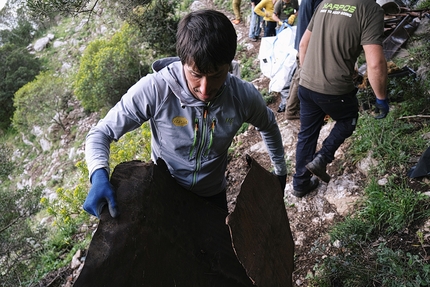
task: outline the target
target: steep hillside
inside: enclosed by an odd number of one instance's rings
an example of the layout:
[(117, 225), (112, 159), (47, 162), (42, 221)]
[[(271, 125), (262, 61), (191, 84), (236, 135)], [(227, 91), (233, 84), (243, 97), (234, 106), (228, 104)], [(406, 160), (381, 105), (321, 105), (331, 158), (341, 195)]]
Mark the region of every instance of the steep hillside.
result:
[[(297, 286), (309, 286), (308, 276), (315, 274), (314, 266), (326, 257), (336, 254), (342, 246), (329, 242), (328, 230), (335, 224), (341, 221), (357, 207), (363, 197), (366, 179), (372, 162), (369, 157), (353, 165), (348, 152), (351, 141), (347, 141), (336, 154), (336, 160), (327, 168), (332, 178), (329, 184), (321, 183), (317, 189), (303, 198), (297, 198), (292, 195), (292, 176), (294, 172), (295, 147), (300, 126), (299, 120), (286, 120), (283, 113), (277, 113), (279, 96), (269, 106), (276, 115), (283, 138), (287, 162), (289, 163), (288, 180), (284, 198), (296, 247), (296, 270), (294, 274), (294, 281)], [(18, 175), (13, 175), (19, 186), (43, 184), (47, 198), (56, 198), (55, 188), (62, 185), (72, 187), (79, 176), (74, 165), (79, 161), (83, 160), (84, 140), (88, 131), (100, 118), (100, 113), (86, 114), (77, 100), (70, 102), (70, 112), (64, 122), (66, 129), (62, 130), (56, 124), (44, 129), (35, 126), (32, 135), (20, 135), (25, 147), (15, 152), (13, 156), (24, 163), (24, 171)], [(100, 35), (114, 34), (119, 25), (113, 15), (105, 14), (99, 11), (89, 23), (84, 19), (75, 18), (67, 20), (70, 28), (66, 33), (50, 43), (54, 49), (50, 49), (51, 56), (59, 59), (55, 69), (60, 73), (67, 74), (76, 71), (79, 59), (88, 42)], [(271, 165), (264, 145), (258, 132), (252, 126), (245, 132), (237, 136), (233, 143), (233, 147), (227, 172), (229, 208), (233, 211), (237, 194), (248, 169), (244, 155), (249, 154), (268, 170)], [(85, 250), (80, 250), (70, 265), (49, 274), (36, 286), (71, 286), (79, 272), (85, 259)], [(248, 20), (234, 27), (237, 31), (240, 50), (236, 59), (241, 63), (253, 58), (253, 63), (257, 68), (259, 62), (257, 58), (261, 42), (252, 42), (248, 40)], [(422, 246), (415, 246), (410, 242), (416, 242), (416, 233), (406, 231), (395, 235), (389, 243), (392, 248), (405, 249), (406, 243), (409, 251), (415, 254), (423, 254)], [(267, 91), (269, 79), (261, 75), (251, 82), (261, 91)], [(328, 134), (334, 123), (329, 120), (322, 129), (319, 144)], [(204, 2), (194, 2), (193, 7), (215, 7), (211, 0)], [(430, 234), (430, 221), (420, 223), (419, 228), (426, 234)], [(419, 187), (424, 192), (430, 192), (429, 182)], [(383, 174), (378, 179), (383, 184), (389, 174)], [(90, 232), (96, 228), (97, 222), (94, 218), (94, 225), (89, 228)], [(224, 13), (233, 18), (229, 9), (225, 9)], [(243, 2), (241, 7), (248, 10), (248, 3)], [(421, 27), (428, 27), (428, 22), (424, 19)], [(42, 222), (50, 222), (53, 218), (45, 217)], [(52, 32), (55, 38), (58, 31), (54, 28)], [(40, 55), (47, 52), (43, 50), (36, 52)], [(430, 244), (428, 236), (425, 243)], [(426, 246), (424, 253), (430, 251)]]

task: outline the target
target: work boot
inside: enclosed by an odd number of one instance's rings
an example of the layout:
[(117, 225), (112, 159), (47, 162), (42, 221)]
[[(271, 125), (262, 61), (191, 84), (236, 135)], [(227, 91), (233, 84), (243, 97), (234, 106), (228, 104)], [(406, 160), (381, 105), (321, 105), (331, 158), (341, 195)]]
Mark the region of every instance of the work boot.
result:
[(327, 162), (325, 162), (322, 155), (318, 154), (313, 160), (305, 166), (309, 171), (323, 181), (327, 183), (330, 181), (331, 177), (327, 174), (326, 169)]
[(293, 195), (297, 197), (303, 197), (315, 189), (316, 189), (319, 184), (319, 181), (317, 177), (313, 176), (312, 176), (309, 183), (307, 187), (300, 191), (296, 190), (293, 191)]

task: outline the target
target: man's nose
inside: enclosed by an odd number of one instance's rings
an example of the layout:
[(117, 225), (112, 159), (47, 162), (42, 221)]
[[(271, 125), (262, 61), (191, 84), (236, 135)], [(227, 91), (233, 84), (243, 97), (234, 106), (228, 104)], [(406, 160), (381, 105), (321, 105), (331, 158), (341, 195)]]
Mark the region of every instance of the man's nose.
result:
[(206, 76), (203, 76), (200, 81), (200, 91), (202, 94), (203, 95), (207, 95), (210, 91), (210, 82)]

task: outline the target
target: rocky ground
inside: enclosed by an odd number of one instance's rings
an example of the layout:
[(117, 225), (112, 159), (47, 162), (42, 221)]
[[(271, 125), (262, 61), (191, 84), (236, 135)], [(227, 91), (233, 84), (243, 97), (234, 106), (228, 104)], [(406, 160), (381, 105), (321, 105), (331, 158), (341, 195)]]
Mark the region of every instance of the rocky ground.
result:
[[(309, 272), (313, 272), (313, 268), (318, 259), (315, 253), (310, 251), (319, 243), (328, 240), (327, 234), (328, 228), (348, 213), (353, 207), (355, 201), (359, 198), (362, 191), (360, 183), (364, 174), (353, 168), (346, 168), (342, 167), (345, 155), (343, 151), (347, 148), (348, 143), (344, 144), (336, 154), (336, 159), (328, 168), (332, 179), (329, 185), (321, 182), (316, 190), (303, 198), (298, 198), (292, 195), (292, 177), (294, 173), (295, 147), (300, 126), (300, 120), (285, 120), (285, 113), (276, 113), (280, 99), (277, 97), (275, 102), (269, 105), (276, 115), (282, 135), (287, 160), (290, 164), (284, 198), (296, 248), (296, 268), (293, 279), (297, 286), (307, 286), (305, 278)], [(230, 205), (230, 209), (234, 209), (235, 197), (239, 191), (240, 184), (247, 172), (245, 154), (249, 154), (268, 170), (271, 166), (270, 160), (260, 134), (251, 126), (248, 131), (238, 136), (234, 143), (236, 147), (228, 166), (227, 177), (229, 184), (228, 198)], [(247, 56), (257, 58), (261, 41), (251, 42), (248, 38), (248, 23), (244, 22), (235, 26), (238, 32), (239, 43), (247, 48)], [(259, 89), (268, 88), (269, 79), (262, 76), (252, 82)], [(329, 121), (322, 129), (319, 143), (327, 136), (334, 123)]]
[[(292, 195), (292, 175), (294, 174), (295, 150), (300, 124), (300, 120), (286, 120), (284, 113), (276, 113), (280, 99), (277, 97), (275, 102), (269, 105), (276, 115), (282, 135), (287, 160), (290, 164), (284, 198), (295, 245), (295, 270), (293, 276), (293, 281), (296, 286), (309, 286), (306, 277), (310, 274), (314, 274), (314, 266), (326, 256), (330, 256), (339, 251), (337, 247), (329, 242), (328, 231), (336, 222), (340, 221), (354, 209), (362, 197), (364, 182), (370, 165), (376, 164), (369, 159), (365, 159), (353, 166), (348, 161), (347, 149), (350, 143), (349, 139), (341, 146), (335, 155), (336, 159), (328, 166), (328, 172), (332, 177), (331, 181), (327, 184), (320, 181), (318, 188), (303, 198), (298, 198)], [(252, 126), (247, 132), (238, 136), (234, 143), (236, 148), (231, 157), (226, 175), (229, 183), (228, 198), (231, 210), (234, 209), (235, 198), (239, 190), (241, 181), (245, 176), (247, 169), (245, 158), (245, 154), (249, 154), (263, 166), (270, 170), (271, 165), (267, 152), (258, 132)], [(239, 44), (247, 48), (247, 56), (257, 59), (261, 42), (250, 42), (248, 36), (249, 23), (245, 21), (236, 26)], [(407, 231), (390, 239), (394, 250), (397, 246), (405, 251), (405, 243), (413, 241), (413, 231), (409, 235)], [(319, 141), (319, 146), (330, 131), (335, 122), (328, 120), (321, 130)], [(252, 82), (259, 89), (268, 88), (269, 79), (262, 76)], [(430, 224), (428, 222), (423, 228), (430, 232)], [(383, 185), (387, 178), (383, 177), (378, 182)], [(324, 252), (317, 252), (323, 246), (325, 247)]]

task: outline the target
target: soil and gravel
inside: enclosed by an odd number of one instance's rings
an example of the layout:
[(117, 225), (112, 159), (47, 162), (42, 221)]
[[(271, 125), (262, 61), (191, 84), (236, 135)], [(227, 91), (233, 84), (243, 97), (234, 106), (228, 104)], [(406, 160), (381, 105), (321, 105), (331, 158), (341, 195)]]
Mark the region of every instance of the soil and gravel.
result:
[[(281, 131), (287, 160), (290, 164), (288, 172), (287, 185), (284, 198), (295, 245), (295, 264), (296, 268), (293, 277), (293, 282), (298, 286), (307, 286), (306, 277), (313, 269), (314, 265), (319, 259), (315, 253), (311, 252), (312, 248), (316, 247), (316, 243), (321, 243), (328, 240), (327, 231), (336, 221), (341, 220), (342, 216), (346, 215), (360, 195), (360, 184), (363, 175), (353, 170), (342, 168), (343, 150), (347, 148), (347, 143), (343, 145), (337, 154), (337, 159), (327, 168), (332, 176), (331, 182), (327, 184), (321, 182), (317, 189), (303, 198), (298, 198), (292, 195), (292, 177), (294, 173), (295, 147), (300, 126), (300, 120), (285, 120), (285, 113), (277, 113), (280, 98), (278, 97), (269, 106), (275, 114)], [(252, 125), (247, 132), (238, 136), (234, 142), (235, 147), (234, 152), (231, 156), (226, 176), (229, 184), (228, 193), (229, 209), (234, 210), (235, 198), (239, 191), (241, 182), (245, 176), (248, 169), (245, 159), (245, 154), (249, 154), (261, 165), (269, 170), (272, 166), (264, 144), (258, 131)], [(246, 21), (234, 26), (238, 33), (239, 44), (245, 47), (247, 56), (257, 59), (261, 41), (251, 42), (248, 37), (248, 25)], [(267, 89), (270, 80), (262, 75), (252, 82), (259, 90)], [(330, 122), (322, 128), (320, 141), (326, 137), (334, 123)]]
[[(295, 244), (295, 270), (293, 274), (293, 281), (296, 286), (309, 286), (306, 277), (310, 274), (314, 274), (314, 266), (326, 256), (330, 256), (340, 252), (338, 248), (330, 243), (328, 232), (332, 226), (352, 212), (362, 198), (367, 172), (372, 164), (371, 159), (366, 159), (352, 166), (347, 151), (350, 144), (349, 138), (336, 153), (334, 161), (328, 165), (327, 169), (332, 178), (328, 184), (321, 182), (317, 189), (303, 198), (298, 198), (292, 195), (292, 175), (294, 174), (295, 150), (300, 124), (300, 120), (285, 120), (285, 113), (277, 113), (280, 98), (278, 97), (269, 106), (276, 115), (279, 127), (281, 131), (286, 155), (286, 160), (290, 163), (284, 199)], [(241, 182), (246, 174), (248, 168), (245, 159), (245, 154), (249, 154), (265, 168), (270, 169), (272, 164), (259, 134), (252, 126), (250, 129), (236, 138), (234, 144), (236, 148), (231, 156), (226, 176), (229, 184), (228, 195), (229, 206), (232, 211), (234, 208), (235, 198), (239, 191)], [(249, 24), (245, 21), (235, 26), (237, 31), (239, 44), (246, 47), (246, 58), (252, 57), (257, 61), (261, 41), (251, 42), (248, 37)], [(389, 244), (391, 248), (411, 251), (415, 254), (421, 254), (422, 250), (411, 250), (412, 242), (416, 242), (415, 231), (405, 229), (403, 233), (391, 236)], [(333, 126), (335, 122), (328, 120), (321, 130), (318, 146), (325, 139)], [(268, 89), (269, 79), (263, 76), (253, 81), (258, 90)], [(316, 252), (321, 246), (325, 246), (324, 252)], [(379, 179), (382, 185), (387, 178), (382, 177)], [(429, 231), (428, 222), (423, 228)], [(414, 180), (409, 183), (414, 186)], [(420, 190), (425, 192), (430, 190)]]

